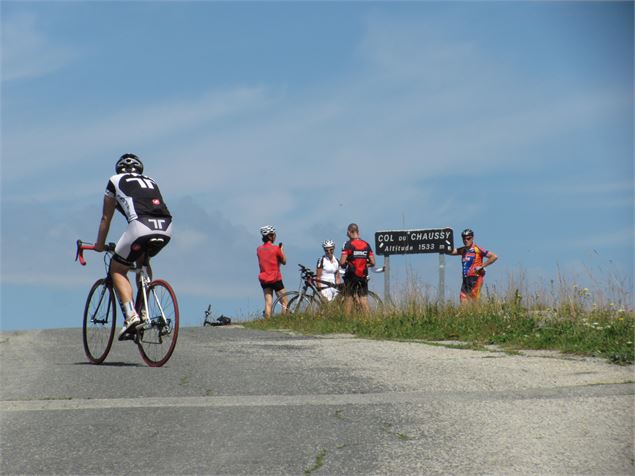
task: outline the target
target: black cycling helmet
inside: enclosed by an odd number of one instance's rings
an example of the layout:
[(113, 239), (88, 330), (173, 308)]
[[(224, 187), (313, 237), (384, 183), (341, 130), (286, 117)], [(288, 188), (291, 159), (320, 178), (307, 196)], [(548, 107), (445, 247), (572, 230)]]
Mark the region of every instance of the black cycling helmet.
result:
[(127, 153), (122, 155), (119, 159), (116, 164), (116, 173), (119, 174), (126, 172), (129, 173), (134, 172), (139, 173), (143, 173), (144, 166), (139, 157), (131, 153)]
[(466, 229), (462, 231), (461, 235), (463, 238), (468, 237), (473, 237), (474, 235), (474, 233), (472, 229), (466, 228)]

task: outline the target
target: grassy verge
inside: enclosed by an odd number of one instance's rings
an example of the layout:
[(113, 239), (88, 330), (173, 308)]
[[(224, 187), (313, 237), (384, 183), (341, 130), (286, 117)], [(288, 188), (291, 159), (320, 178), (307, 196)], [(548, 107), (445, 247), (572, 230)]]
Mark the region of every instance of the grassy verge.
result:
[(513, 302), (492, 302), (466, 306), (426, 304), (406, 305), (369, 316), (358, 315), (345, 316), (341, 309), (328, 308), (312, 314), (276, 316), (269, 320), (257, 320), (246, 323), (247, 327), (259, 329), (289, 329), (306, 334), (350, 333), (362, 337), (382, 339), (439, 341), (454, 340), (465, 342), (467, 348), (495, 344), (509, 351), (525, 349), (550, 349), (573, 354), (605, 358), (614, 363), (624, 365), (634, 363), (635, 313), (621, 309), (585, 309), (569, 305), (558, 308), (546, 308), (529, 309), (521, 306)]

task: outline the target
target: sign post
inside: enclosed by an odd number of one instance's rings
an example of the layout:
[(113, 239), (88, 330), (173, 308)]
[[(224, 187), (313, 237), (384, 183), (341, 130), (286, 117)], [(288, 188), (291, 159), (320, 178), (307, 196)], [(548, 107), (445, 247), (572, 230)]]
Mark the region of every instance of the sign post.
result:
[(387, 303), (391, 302), (390, 287), (390, 258), (387, 254), (384, 258), (384, 299)]
[(375, 249), (377, 255), (383, 255), (385, 260), (384, 293), (386, 299), (390, 297), (389, 274), (389, 256), (399, 254), (439, 253), (439, 269), (438, 298), (441, 303), (445, 300), (445, 253), (454, 248), (453, 232), (452, 228), (440, 228), (438, 229), (410, 230), (397, 230), (379, 231), (375, 233)]
[(441, 304), (445, 302), (445, 254), (439, 253), (439, 269), (438, 292), (438, 299)]

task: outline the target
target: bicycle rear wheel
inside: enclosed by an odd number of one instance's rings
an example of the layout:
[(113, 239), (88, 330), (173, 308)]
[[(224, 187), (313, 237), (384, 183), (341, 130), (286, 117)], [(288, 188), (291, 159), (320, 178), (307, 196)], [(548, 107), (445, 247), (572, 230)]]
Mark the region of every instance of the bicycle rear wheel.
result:
[[(380, 297), (375, 292), (368, 290), (367, 297), (369, 312), (372, 315), (381, 314), (384, 310), (384, 304)], [(352, 297), (353, 301), (352, 302), (351, 311), (357, 313), (363, 313), (364, 311), (358, 301), (359, 298), (357, 294)], [(334, 301), (335, 305), (344, 309), (346, 296), (345, 292), (341, 292), (335, 297)], [(355, 290), (355, 294), (359, 291)]]
[(103, 362), (107, 356), (112, 346), (116, 324), (116, 309), (114, 292), (111, 284), (109, 280), (102, 278), (95, 282), (89, 292), (85, 306), (84, 313), (82, 334), (84, 351), (89, 361), (94, 364), (99, 364)]
[(383, 303), (381, 299), (377, 294), (372, 291), (368, 291), (368, 300), (369, 308), (371, 313), (379, 313), (383, 312), (384, 307)]
[(285, 309), (282, 301), (282, 297), (286, 297), (287, 301), (287, 307), (291, 301), (296, 298), (300, 294), (296, 291), (288, 291), (283, 294), (283, 296), (276, 298), (273, 303), (272, 308), (271, 315), (274, 316), (283, 314), (289, 312), (290, 308)]
[(178, 336), (179, 326), (179, 310), (175, 294), (168, 282), (161, 280), (152, 281), (148, 288), (147, 301), (149, 322), (140, 324), (137, 328), (136, 342), (143, 360), (151, 367), (159, 367), (165, 364), (170, 358), (175, 348)]

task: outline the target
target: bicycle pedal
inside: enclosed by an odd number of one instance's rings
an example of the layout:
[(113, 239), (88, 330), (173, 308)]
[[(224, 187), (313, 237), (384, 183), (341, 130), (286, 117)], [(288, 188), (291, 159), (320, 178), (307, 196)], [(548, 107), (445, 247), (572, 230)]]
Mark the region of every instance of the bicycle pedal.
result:
[(119, 341), (134, 340), (136, 336), (136, 333), (128, 331), (127, 332), (120, 336), (119, 337), (118, 339)]

